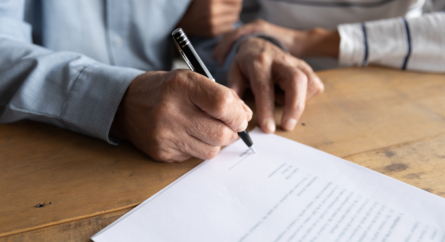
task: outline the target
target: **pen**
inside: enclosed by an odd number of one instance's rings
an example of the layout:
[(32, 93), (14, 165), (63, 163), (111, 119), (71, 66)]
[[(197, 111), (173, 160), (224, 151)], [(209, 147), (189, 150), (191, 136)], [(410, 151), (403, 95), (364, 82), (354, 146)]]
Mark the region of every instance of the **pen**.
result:
[[(205, 76), (210, 79), (214, 81), (215, 80), (204, 64), (187, 37), (182, 28), (178, 28), (172, 32), (172, 36), (175, 44), (178, 50), (185, 61), (191, 70)], [(256, 153), (253, 143), (248, 133), (244, 129), (244, 131), (238, 133), (238, 134), (244, 142), (249, 148), (251, 150)]]

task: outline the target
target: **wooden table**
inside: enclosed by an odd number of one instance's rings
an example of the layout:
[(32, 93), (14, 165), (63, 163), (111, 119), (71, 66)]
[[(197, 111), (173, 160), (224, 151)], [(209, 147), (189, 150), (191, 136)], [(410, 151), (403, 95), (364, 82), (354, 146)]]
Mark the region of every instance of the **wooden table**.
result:
[[(200, 163), (199, 159), (192, 159), (185, 162), (172, 164), (155, 162), (127, 143), (117, 146), (112, 146), (98, 140), (36, 122), (27, 121), (0, 125), (0, 241), (88, 241), (91, 236)], [(277, 134), (330, 153), (400, 180), (445, 198), (445, 75), (409, 72), (373, 67), (334, 70), (321, 72), (318, 74), (325, 83), (326, 90), (324, 94), (309, 101), (299, 124), (292, 133), (277, 130)], [(282, 110), (278, 108), (277, 120)], [(256, 125), (253, 121), (250, 128)]]

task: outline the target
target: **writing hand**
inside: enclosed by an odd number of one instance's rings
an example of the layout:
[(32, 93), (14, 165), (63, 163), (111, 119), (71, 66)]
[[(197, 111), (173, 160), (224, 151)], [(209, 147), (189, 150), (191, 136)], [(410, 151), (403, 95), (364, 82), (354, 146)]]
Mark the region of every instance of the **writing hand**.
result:
[(221, 147), (229, 144), (238, 138), (237, 132), (245, 130), (248, 122), (252, 116), (252, 112), (233, 90), (216, 83), (201, 75), (187, 70), (177, 70), (169, 72), (147, 72), (137, 77), (130, 85), (121, 103), (112, 126), (111, 132), (118, 137), (129, 140), (138, 148), (154, 159), (168, 162), (185, 160), (191, 157), (197, 157), (203, 159), (210, 159), (217, 155)]

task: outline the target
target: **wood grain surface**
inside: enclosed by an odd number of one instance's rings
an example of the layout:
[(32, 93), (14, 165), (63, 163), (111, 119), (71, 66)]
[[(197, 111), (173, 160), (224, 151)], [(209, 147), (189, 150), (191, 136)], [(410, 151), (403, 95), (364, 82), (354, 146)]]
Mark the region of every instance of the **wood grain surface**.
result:
[[(23, 121), (17, 123), (0, 125), (0, 205), (0, 241), (89, 241), (89, 237), (200, 163), (199, 159), (192, 159), (182, 163), (167, 164), (153, 161), (126, 142), (118, 146), (111, 146), (102, 141), (36, 122)], [(318, 73), (326, 85), (325, 93), (309, 101), (300, 122), (294, 131), (286, 132), (278, 130), (277, 134), (308, 145), (346, 159), (438, 195), (445, 197), (445, 132), (445, 75), (409, 72), (373, 67), (331, 70)], [(278, 122), (283, 109), (277, 107), (276, 113)], [(251, 128), (257, 124), (255, 120), (250, 123)], [(46, 204), (40, 207), (34, 207), (39, 204)]]

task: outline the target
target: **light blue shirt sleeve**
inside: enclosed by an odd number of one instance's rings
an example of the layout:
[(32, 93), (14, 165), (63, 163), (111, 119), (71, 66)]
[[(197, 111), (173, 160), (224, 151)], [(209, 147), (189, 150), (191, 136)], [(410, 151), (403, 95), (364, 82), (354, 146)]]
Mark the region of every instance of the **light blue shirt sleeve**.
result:
[[(171, 33), (188, 7), (189, 0), (176, 0), (174, 4), (167, 0), (135, 0), (131, 1), (111, 0), (74, 0), (52, 1), (14, 0), (0, 0), (0, 124), (26, 119), (43, 122), (101, 139), (111, 143), (117, 142), (108, 134), (114, 117), (123, 96), (132, 80), (145, 71), (158, 70), (170, 70), (171, 62)], [(206, 39), (194, 43), (201, 56), (220, 83), (225, 84), (226, 76), (240, 40), (236, 44), (223, 67), (218, 67), (211, 56), (218, 39)]]
[(24, 0), (2, 0), (0, 6), (0, 122), (4, 123), (27, 119), (49, 123), (57, 126), (114, 143), (109, 136), (109, 131), (117, 109), (122, 98), (132, 80), (144, 72), (136, 69), (112, 66), (100, 63), (79, 53), (63, 51), (52, 51), (33, 44), (31, 40), (31, 28), (24, 20)]

